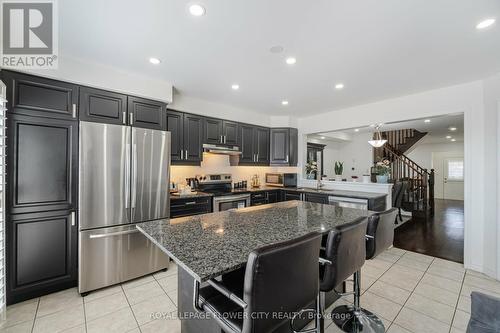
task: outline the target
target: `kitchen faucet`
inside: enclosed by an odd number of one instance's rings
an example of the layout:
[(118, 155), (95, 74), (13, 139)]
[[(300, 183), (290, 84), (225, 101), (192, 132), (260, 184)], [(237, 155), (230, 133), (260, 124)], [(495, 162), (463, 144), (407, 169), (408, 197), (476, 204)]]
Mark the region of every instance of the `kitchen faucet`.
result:
[(323, 186), (324, 188), (324, 184), (323, 184), (321, 179), (318, 179), (317, 182), (317, 190), (320, 190)]

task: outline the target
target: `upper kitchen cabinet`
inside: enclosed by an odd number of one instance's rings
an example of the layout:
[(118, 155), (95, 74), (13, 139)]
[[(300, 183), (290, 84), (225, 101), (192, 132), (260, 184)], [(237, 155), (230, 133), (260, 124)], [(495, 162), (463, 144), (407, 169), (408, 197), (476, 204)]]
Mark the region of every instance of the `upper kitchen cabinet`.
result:
[(122, 94), (86, 87), (80, 87), (79, 112), (79, 116), (80, 120), (123, 125), (127, 124), (127, 96)]
[(239, 124), (235, 122), (223, 120), (223, 142), (224, 144), (233, 145), (238, 145), (240, 144), (239, 135)]
[(267, 128), (243, 124), (240, 127), (241, 148), (242, 154), (239, 161), (239, 165), (269, 165), (269, 129)]
[(68, 83), (59, 81), (6, 70), (1, 70), (1, 77), (7, 87), (8, 105), (9, 113), (53, 118), (68, 119), (76, 120), (78, 116), (77, 111), (78, 96), (79, 86)]
[(8, 159), (7, 206), (9, 214), (29, 213), (62, 210), (72, 210), (77, 208), (78, 160), (78, 122), (67, 120), (25, 116), (16, 114), (9, 117), (7, 139), (8, 137), (7, 153)]
[(239, 145), (239, 124), (235, 122), (224, 120), (212, 118), (204, 118), (203, 126), (204, 134), (203, 143), (212, 144), (218, 144)]
[(298, 144), (298, 133), (297, 129), (293, 128), (272, 128), (270, 136), (271, 137), (270, 154), (271, 155), (270, 160), (270, 165), (291, 166), (297, 166)]
[(153, 129), (164, 130), (167, 128), (166, 121), (166, 104), (161, 102), (145, 99), (143, 98), (128, 96), (128, 108), (129, 120), (128, 124), (137, 127)]
[(173, 110), (167, 110), (167, 131), (171, 131), (171, 159), (172, 165), (200, 165), (202, 158), (202, 127), (203, 119), (202, 117)]

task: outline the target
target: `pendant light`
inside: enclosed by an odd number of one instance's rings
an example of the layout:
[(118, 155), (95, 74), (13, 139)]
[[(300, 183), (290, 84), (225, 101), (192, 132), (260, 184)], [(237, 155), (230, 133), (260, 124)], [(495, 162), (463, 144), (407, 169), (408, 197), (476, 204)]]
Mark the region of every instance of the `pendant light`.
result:
[(387, 141), (388, 140), (382, 139), (382, 137), (380, 131), (380, 125), (377, 125), (375, 128), (376, 131), (374, 136), (374, 140), (369, 140), (368, 143), (372, 146), (376, 148), (382, 147)]

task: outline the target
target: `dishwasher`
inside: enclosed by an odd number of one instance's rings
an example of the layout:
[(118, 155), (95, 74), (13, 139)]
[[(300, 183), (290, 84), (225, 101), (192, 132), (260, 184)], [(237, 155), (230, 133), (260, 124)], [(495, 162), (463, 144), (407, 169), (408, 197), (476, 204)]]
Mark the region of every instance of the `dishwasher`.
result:
[(341, 207), (353, 208), (357, 209), (368, 210), (368, 200), (366, 199), (361, 199), (348, 197), (332, 196), (328, 196), (328, 201), (330, 205), (333, 205)]

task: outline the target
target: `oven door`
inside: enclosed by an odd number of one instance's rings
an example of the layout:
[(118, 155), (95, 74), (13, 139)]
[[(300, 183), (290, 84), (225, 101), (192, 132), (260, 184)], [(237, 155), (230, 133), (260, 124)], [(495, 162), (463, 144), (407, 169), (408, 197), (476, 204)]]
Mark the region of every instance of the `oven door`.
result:
[(213, 211), (216, 212), (221, 211), (225, 211), (231, 209), (235, 209), (242, 208), (250, 206), (250, 194), (245, 194), (243, 195), (233, 195), (217, 197), (214, 197), (213, 202)]

